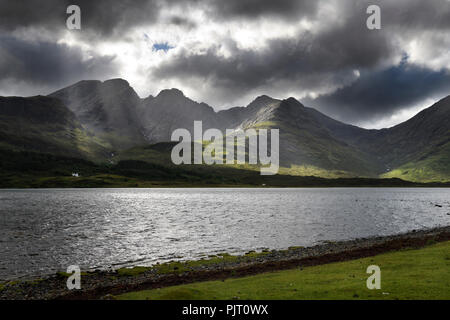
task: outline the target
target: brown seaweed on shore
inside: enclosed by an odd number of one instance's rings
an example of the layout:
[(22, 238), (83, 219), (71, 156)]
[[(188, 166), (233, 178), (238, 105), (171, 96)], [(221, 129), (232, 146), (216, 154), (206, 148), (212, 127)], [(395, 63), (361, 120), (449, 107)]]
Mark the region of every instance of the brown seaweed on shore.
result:
[(156, 288), (208, 280), (221, 280), (232, 277), (239, 277), (257, 274), (265, 272), (317, 265), (361, 258), (375, 255), (387, 252), (410, 248), (419, 248), (434, 243), (450, 240), (450, 226), (410, 232), (404, 234), (379, 237), (363, 238), (353, 240), (334, 242), (328, 242), (310, 247), (292, 247), (286, 250), (276, 250), (237, 256), (223, 255), (222, 259), (215, 258), (208, 260), (185, 262), (176, 262), (148, 267), (138, 267), (131, 269), (124, 269), (113, 271), (95, 271), (82, 274), (82, 290), (69, 291), (66, 287), (67, 274), (59, 274), (43, 279), (11, 282), (0, 285), (0, 299), (6, 300), (13, 299), (99, 299), (106, 296), (132, 291)]

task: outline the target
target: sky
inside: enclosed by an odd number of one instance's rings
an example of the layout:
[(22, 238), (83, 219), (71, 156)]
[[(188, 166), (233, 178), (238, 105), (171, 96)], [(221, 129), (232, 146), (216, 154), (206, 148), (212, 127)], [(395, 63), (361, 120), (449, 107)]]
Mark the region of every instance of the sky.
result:
[[(450, 93), (450, 0), (226, 0), (100, 0), (92, 1), (40, 0), (8, 1), (0, 0), (0, 95), (26, 96), (49, 93), (82, 80), (120, 78), (126, 79), (142, 98), (153, 95), (166, 88), (179, 88), (188, 98), (207, 103), (217, 110), (249, 104), (254, 98), (263, 94), (282, 99), (294, 97), (303, 103), (341, 121), (369, 128), (389, 127), (406, 120)], [(81, 8), (81, 30), (69, 30), (66, 25), (68, 6), (74, 4)], [(374, 4), (381, 8), (381, 29), (369, 30), (366, 25), (368, 6)]]

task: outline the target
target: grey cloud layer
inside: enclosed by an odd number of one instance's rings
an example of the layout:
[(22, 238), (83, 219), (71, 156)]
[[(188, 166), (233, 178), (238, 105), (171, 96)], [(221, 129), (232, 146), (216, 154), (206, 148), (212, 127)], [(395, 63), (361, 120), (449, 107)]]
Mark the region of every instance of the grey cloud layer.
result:
[(157, 21), (161, 1), (153, 0), (122, 0), (118, 1), (98, 0), (93, 1), (87, 0), (79, 0), (75, 1), (67, 0), (52, 0), (48, 1), (32, 0), (16, 1), (4, 0), (0, 0), (0, 30), (11, 31), (26, 27), (43, 28), (51, 32), (58, 34), (66, 30), (66, 20), (68, 16), (66, 10), (68, 6), (74, 4), (81, 7), (82, 25), (84, 34), (89, 36), (96, 35), (105, 37), (119, 34), (122, 35), (130, 28), (150, 22)]
[(360, 78), (349, 86), (339, 89), (335, 92), (329, 95), (320, 96), (316, 99), (305, 99), (305, 104), (315, 107), (336, 118), (343, 121), (358, 122), (369, 119), (382, 118), (404, 108), (411, 106), (418, 102), (421, 102), (430, 97), (437, 98), (441, 98), (450, 94), (450, 72), (445, 70), (437, 72), (429, 69), (408, 64), (406, 58), (400, 65), (376, 72), (367, 73), (363, 73)]
[[(203, 27), (190, 14), (194, 9), (203, 11), (208, 19), (223, 24), (227, 29), (227, 23), (265, 20), (274, 23), (294, 25), (303, 18), (320, 24), (320, 30), (303, 31), (288, 37), (284, 34), (267, 41), (265, 49), (243, 48), (238, 46), (235, 39), (219, 39), (202, 53), (194, 53), (187, 48), (181, 49), (161, 64), (148, 70), (150, 79), (175, 81), (188, 88), (187, 78), (203, 81), (213, 97), (202, 97), (206, 102), (232, 105), (234, 98), (248, 93), (265, 94), (268, 89), (280, 88), (278, 98), (289, 92), (324, 92), (342, 88), (314, 101), (324, 110), (344, 120), (357, 121), (386, 116), (429, 95), (450, 92), (447, 70), (435, 70), (405, 62), (399, 66), (393, 65), (393, 61), (399, 61), (405, 50), (401, 41), (419, 39), (427, 31), (436, 32), (450, 38), (450, 0), (377, 0), (348, 0), (336, 1), (314, 0), (188, 0), (126, 0), (116, 1), (100, 0), (8, 1), (0, 0), (0, 84), (9, 78), (26, 84), (51, 86), (78, 81), (82, 77), (96, 78), (120, 73), (112, 56), (94, 56), (83, 60), (83, 51), (79, 48), (57, 44), (58, 37), (65, 31), (66, 7), (70, 4), (78, 4), (82, 10), (82, 31), (75, 35), (92, 46), (99, 40), (123, 40), (129, 31), (138, 26), (148, 26), (161, 23), (163, 10), (177, 9), (163, 21), (179, 26), (186, 36), (193, 29)], [(24, 28), (41, 28), (54, 37), (56, 43), (25, 40), (10, 32)], [(370, 31), (366, 28), (366, 9), (369, 4), (379, 4), (382, 10), (382, 30)], [(436, 41), (430, 42), (438, 54), (446, 51), (445, 44)], [(221, 54), (221, 46), (225, 46), (230, 53), (228, 58)], [(361, 73), (361, 77), (356, 80), (355, 69)], [(429, 86), (423, 79), (432, 79)], [(326, 6), (329, 18), (323, 13)], [(411, 90), (418, 93), (405, 94)]]
[[(19, 39), (8, 37), (0, 37), (0, 82), (6, 82), (10, 83), (19, 82), (23, 85), (54, 88), (55, 89), (79, 80), (100, 77), (114, 73), (116, 69), (114, 62), (114, 56), (94, 56), (87, 58), (83, 57), (83, 53), (80, 48), (48, 42), (34, 41), (24, 41)], [(34, 92), (28, 89), (27, 92)]]
[[(313, 89), (319, 84), (317, 75), (322, 75), (327, 79), (334, 78), (339, 79), (342, 73), (352, 73), (354, 68), (368, 68), (376, 66), (384, 56), (390, 56), (393, 50), (388, 40), (379, 33), (373, 33), (364, 28), (356, 28), (353, 23), (332, 29), (318, 36), (307, 34), (294, 38), (269, 40), (265, 50), (259, 51), (239, 49), (232, 39), (227, 40), (227, 49), (231, 51), (230, 57), (225, 58), (220, 53), (220, 46), (213, 47), (204, 53), (192, 54), (182, 51), (174, 58), (161, 65), (153, 72), (155, 76), (162, 78), (190, 77), (195, 76), (214, 82), (218, 86), (234, 90), (245, 91), (268, 85), (277, 80), (290, 81), (295, 81), (305, 89)], [(355, 43), (354, 38), (361, 38)]]
[(317, 11), (319, 1), (313, 0), (291, 1), (293, 0), (279, 0), (275, 1), (271, 0), (248, 0), (244, 1), (240, 0), (229, 0), (225, 1), (221, 0), (213, 0), (211, 1), (204, 1), (204, 5), (208, 6), (211, 13), (220, 19), (226, 19), (239, 17), (242, 18), (257, 18), (265, 16), (288, 19), (297, 20), (305, 16), (315, 15)]
[(183, 16), (174, 16), (169, 20), (171, 23), (185, 25), (192, 27), (193, 22), (189, 20), (189, 10), (195, 8), (204, 11), (210, 18), (221, 20), (225, 19), (270, 17), (274, 16), (292, 19), (298, 19), (303, 16), (312, 15), (317, 11), (318, 1), (312, 0), (249, 0), (245, 1), (237, 0), (165, 0), (79, 0), (75, 1), (67, 0), (26, 0), (20, 1), (0, 0), (0, 29), (10, 31), (25, 27), (40, 27), (55, 32), (60, 32), (65, 28), (66, 8), (72, 4), (78, 5), (82, 10), (83, 29), (91, 36), (95, 34), (107, 37), (117, 35), (122, 36), (131, 28), (141, 25), (150, 25), (160, 22), (160, 13), (163, 8), (181, 8), (187, 14)]
[[(315, 102), (327, 112), (345, 121), (356, 122), (388, 116), (403, 108), (410, 106), (432, 94), (450, 94), (450, 86), (448, 80), (448, 71), (434, 71), (420, 66), (408, 65), (392, 66), (393, 61), (398, 61), (406, 50), (398, 44), (406, 38), (414, 39), (426, 31), (444, 32), (448, 30), (450, 35), (450, 2), (445, 0), (419, 1), (413, 0), (401, 1), (377, 1), (382, 9), (382, 30), (372, 31), (365, 27), (367, 18), (366, 9), (374, 1), (340, 1), (338, 10), (344, 15), (338, 23), (327, 26), (325, 21), (323, 30), (316, 34), (306, 33), (290, 38), (276, 39), (268, 41), (266, 49), (261, 51), (238, 49), (230, 38), (225, 44), (232, 53), (229, 58), (220, 55), (220, 44), (203, 53), (191, 54), (187, 52), (181, 52), (174, 58), (161, 65), (153, 72), (159, 78), (197, 77), (217, 88), (216, 94), (224, 99), (243, 94), (249, 90), (258, 91), (262, 94), (269, 87), (282, 82), (287, 92), (309, 90), (319, 92), (333, 84), (343, 88), (334, 93), (322, 97)], [(358, 70), (363, 76), (350, 83), (354, 70)], [(436, 43), (436, 53), (440, 44)]]

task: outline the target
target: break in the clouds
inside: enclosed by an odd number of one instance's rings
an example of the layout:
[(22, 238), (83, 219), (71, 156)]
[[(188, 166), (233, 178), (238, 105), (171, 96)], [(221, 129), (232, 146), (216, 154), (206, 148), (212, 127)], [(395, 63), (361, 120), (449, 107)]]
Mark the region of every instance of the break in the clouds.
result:
[(91, 56), (88, 52), (84, 52), (78, 47), (71, 47), (64, 44), (42, 41), (26, 41), (19, 39), (10, 37), (0, 36), (0, 86), (5, 93), (9, 95), (23, 95), (25, 96), (35, 94), (39, 91), (52, 90), (62, 85), (69, 85), (75, 81), (97, 77), (103, 78), (107, 75), (114, 73), (114, 56)]
[[(427, 102), (450, 94), (450, 0), (400, 0), (396, 1), (380, 0), (246, 0), (210, 0), (64, 1), (0, 1), (0, 94), (44, 94), (82, 79), (105, 79), (109, 77), (122, 77), (128, 80), (141, 96), (156, 94), (164, 88), (176, 87), (195, 100), (206, 102), (218, 109), (246, 104), (257, 95), (266, 94), (279, 98), (292, 96), (341, 120), (370, 127), (395, 124)], [(65, 27), (66, 9), (71, 3), (81, 7), (82, 29), (70, 31)], [(371, 4), (380, 5), (382, 26), (381, 30), (366, 29), (367, 7)]]

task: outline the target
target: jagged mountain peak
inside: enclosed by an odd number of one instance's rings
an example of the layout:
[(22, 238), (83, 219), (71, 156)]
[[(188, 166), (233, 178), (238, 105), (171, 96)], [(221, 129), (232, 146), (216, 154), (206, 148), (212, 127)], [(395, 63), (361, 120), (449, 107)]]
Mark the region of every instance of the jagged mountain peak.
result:
[(246, 107), (249, 108), (259, 107), (271, 104), (277, 102), (281, 101), (277, 99), (275, 99), (267, 95), (261, 95), (257, 97)]
[(278, 100), (276, 99), (275, 99), (267, 95), (260, 95), (256, 97), (253, 101), (254, 102), (262, 103), (264, 102), (268, 102), (268, 103)]
[(116, 78), (114, 79), (110, 79), (103, 82), (102, 81), (101, 87), (105, 90), (113, 90), (117, 93), (121, 91), (125, 91), (132, 92), (132, 94), (137, 96), (137, 95), (134, 90), (126, 80), (120, 78)]
[[(68, 146), (77, 145), (75, 155), (85, 155), (82, 150), (94, 150), (92, 154), (102, 154), (107, 151), (115, 150), (119, 151), (136, 145), (170, 141), (174, 129), (183, 128), (193, 132), (194, 121), (202, 121), (203, 129), (214, 128), (222, 130), (238, 128), (279, 129), (280, 137), (280, 164), (286, 168), (307, 170), (310, 165), (313, 169), (302, 173), (329, 172), (338, 176), (354, 175), (373, 176), (384, 175), (416, 180), (450, 179), (450, 96), (445, 97), (409, 120), (392, 128), (380, 130), (368, 130), (337, 121), (312, 108), (307, 107), (295, 98), (277, 99), (261, 94), (245, 107), (237, 107), (217, 112), (207, 104), (193, 101), (176, 88), (162, 90), (158, 95), (141, 99), (126, 80), (117, 78), (104, 81), (94, 80), (84, 80), (62, 89), (46, 97), (12, 98), (0, 98), (0, 119), (6, 129), (0, 130), (0, 136), (7, 137), (7, 145), (31, 148), (53, 153), (70, 152)], [(36, 138), (35, 133), (40, 130), (50, 134)], [(23, 134), (23, 123), (33, 128)], [(46, 139), (53, 136), (57, 131), (57, 139)], [(90, 146), (84, 145), (87, 140)]]
[(94, 90), (98, 90), (99, 86), (103, 83), (99, 80), (82, 80), (80, 81), (75, 83), (67, 87), (58, 90), (48, 95), (47, 96), (60, 98), (61, 95), (67, 95), (68, 92), (72, 93), (79, 92), (79, 94), (88, 94), (88, 93), (93, 91)]
[(104, 81), (103, 83), (106, 84), (110, 84), (120, 86), (130, 86), (128, 81), (124, 79), (120, 78), (112, 78), (114, 79), (109, 79)]
[(284, 109), (288, 108), (299, 109), (304, 109), (304, 105), (299, 101), (296, 99), (292, 97), (289, 97), (289, 98), (281, 100), (277, 105), (278, 108)]
[(139, 99), (138, 95), (125, 79), (117, 78), (115, 79), (110, 79), (105, 81), (95, 80), (82, 80), (70, 86), (63, 88), (48, 95), (49, 96), (58, 98), (69, 104), (80, 101), (93, 96), (97, 96), (106, 99), (123, 94), (124, 91), (134, 99)]
[(167, 98), (172, 98), (170, 97), (177, 98), (186, 98), (183, 92), (180, 90), (176, 88), (173, 88), (169, 89), (164, 89), (156, 96), (160, 98), (162, 97)]
[(300, 102), (300, 101), (293, 97), (288, 97), (290, 98), (284, 99), (282, 100), (284, 101), (291, 104), (296, 104), (302, 106), (304, 105)]
[[(115, 146), (121, 147), (126, 146), (131, 146), (135, 143), (144, 143), (143, 138), (139, 131), (140, 129), (140, 122), (137, 114), (137, 110), (141, 100), (137, 94), (127, 81), (120, 78), (105, 80), (104, 82), (96, 80), (81, 81), (73, 85), (57, 91), (48, 96), (60, 99), (77, 117), (86, 128), (101, 136), (105, 136)], [(124, 135), (130, 138), (123, 139)]]
[(172, 110), (176, 110), (180, 109), (183, 110), (187, 108), (190, 109), (192, 108), (201, 111), (210, 112), (214, 112), (213, 108), (205, 103), (200, 103), (193, 100), (188, 97), (186, 97), (182, 91), (176, 88), (169, 89), (165, 89), (161, 91), (154, 97), (150, 96), (143, 100), (144, 105), (153, 104), (156, 108), (161, 108)]

